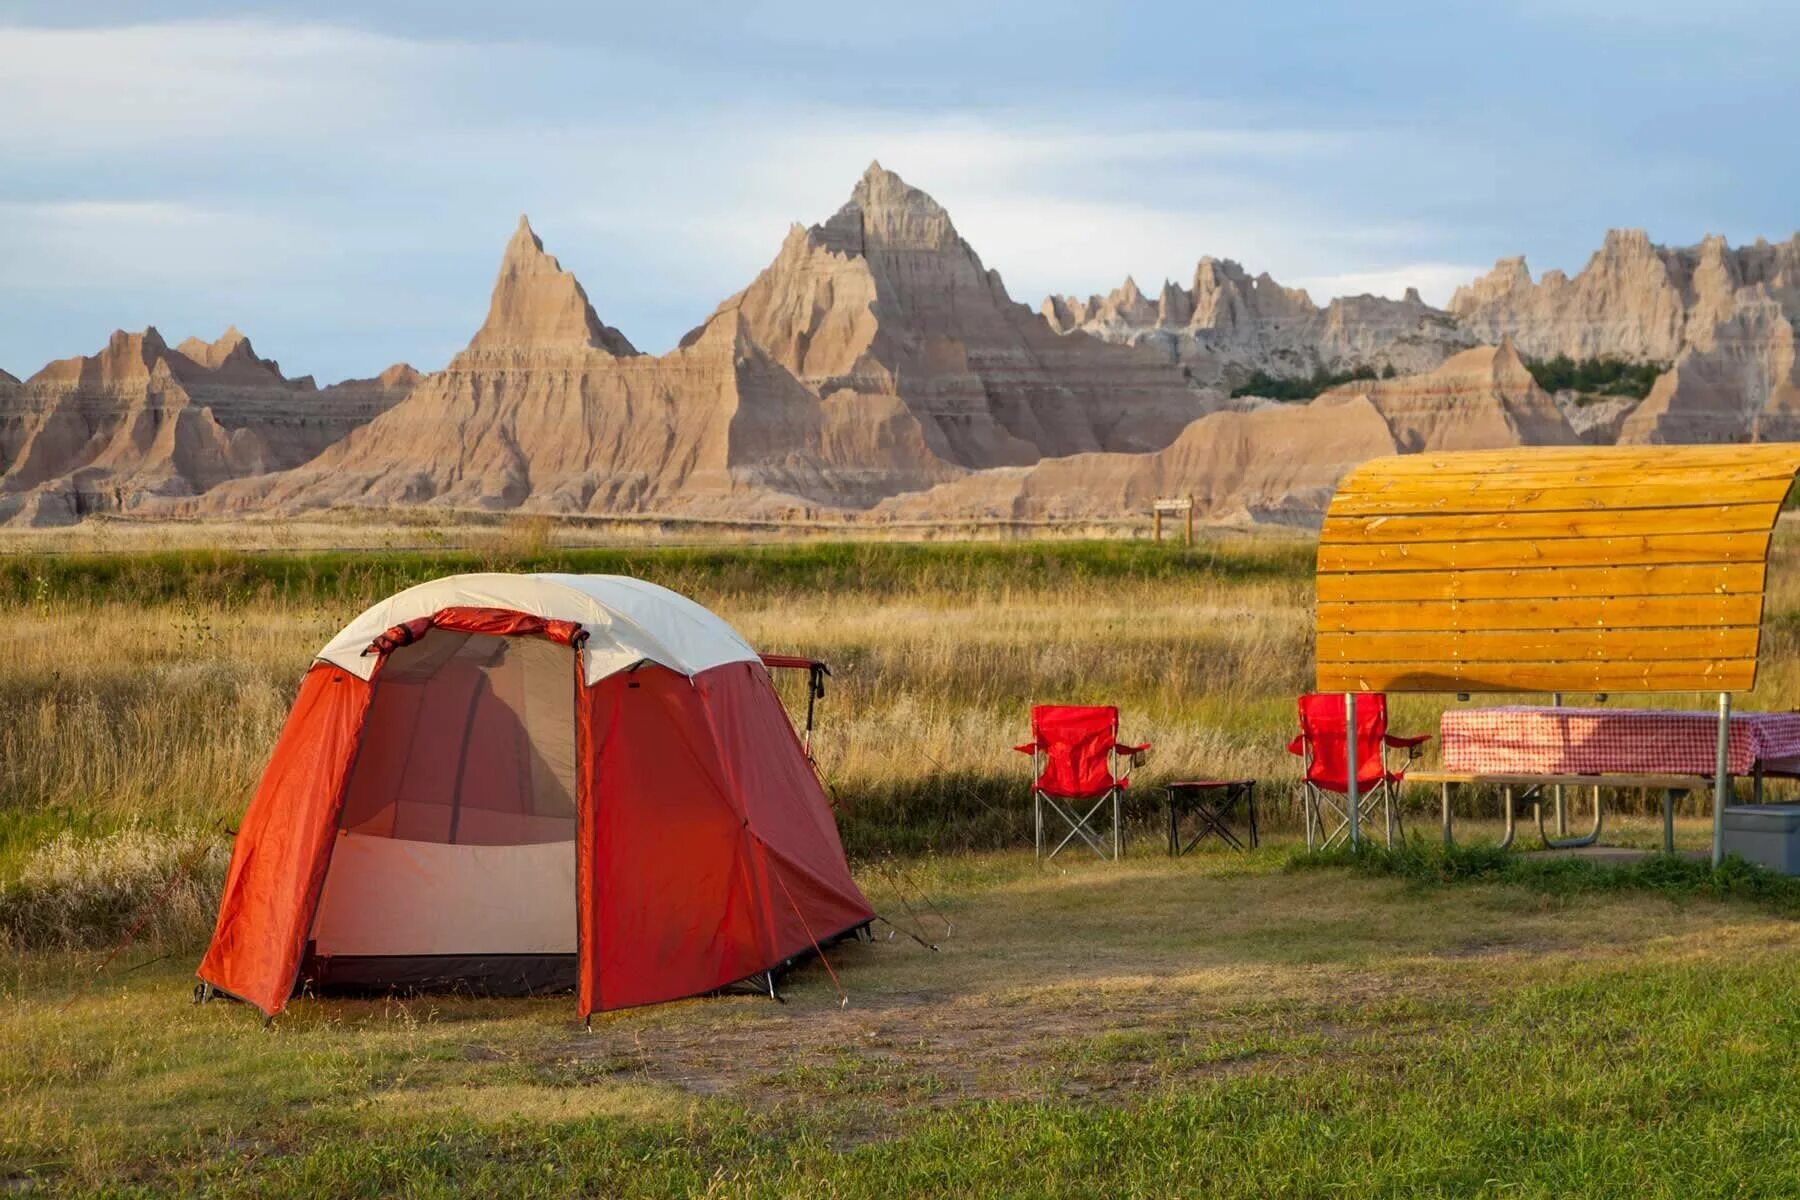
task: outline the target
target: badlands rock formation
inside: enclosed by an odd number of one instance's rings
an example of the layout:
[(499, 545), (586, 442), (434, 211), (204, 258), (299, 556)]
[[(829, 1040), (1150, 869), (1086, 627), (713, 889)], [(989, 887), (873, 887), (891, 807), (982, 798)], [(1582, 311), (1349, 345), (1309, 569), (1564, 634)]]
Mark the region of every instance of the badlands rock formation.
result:
[(1189, 385), (1181, 370), (1144, 353), (1087, 338), (1061, 339), (1007, 295), (933, 200), (875, 164), (857, 185), (849, 202), (825, 224), (792, 230), (773, 263), (665, 357), (644, 356), (596, 316), (578, 282), (549, 255), (523, 219), (505, 253), (486, 323), (448, 368), (418, 384), (406, 401), (299, 470), (218, 489), (199, 506), (205, 511), (408, 504), (563, 512), (667, 512), (746, 515), (866, 508), (886, 496), (922, 489), (974, 469), (1090, 450), (1142, 451), (1163, 446), (1220, 397)]
[(1510, 335), (1524, 355), (1540, 359), (1564, 353), (1573, 359), (1611, 357), (1636, 362), (1671, 362), (1690, 344), (1703, 344), (1714, 326), (1731, 318), (1739, 306), (1767, 296), (1793, 321), (1800, 320), (1800, 235), (1775, 245), (1763, 241), (1733, 250), (1721, 237), (1709, 236), (1699, 246), (1674, 248), (1654, 245), (1643, 230), (1612, 230), (1581, 272), (1572, 277), (1552, 269), (1534, 283), (1523, 257), (1501, 259), (1488, 275), (1456, 291), (1448, 310), (1477, 337), (1489, 342)]
[(465, 350), (464, 357), (496, 364), (511, 360), (524, 367), (545, 358), (582, 357), (587, 349), (597, 349), (612, 357), (632, 357), (639, 353), (621, 332), (599, 321), (581, 284), (547, 252), (523, 215), (504, 252), (486, 320)]
[(792, 228), (775, 260), (746, 290), (724, 302), (712, 320), (740, 314), (747, 336), (824, 399), (897, 401), (919, 421), (931, 451), (945, 462), (976, 469), (1092, 450), (1143, 451), (1166, 446), (1190, 420), (1218, 406), (1219, 395), (1198, 390), (1164, 358), (1082, 336), (1059, 338), (1029, 309), (1010, 300), (998, 273), (987, 269), (933, 199), (874, 162), (837, 213), (821, 225)]
[(739, 309), (728, 306), (666, 357), (640, 355), (623, 336), (600, 321), (574, 276), (561, 268), (523, 219), (503, 256), (487, 321), (445, 370), (423, 379), (402, 402), (298, 470), (221, 487), (206, 497), (199, 511), (425, 504), (493, 510), (517, 508), (563, 513), (664, 511), (697, 514), (789, 514), (821, 504), (864, 506), (894, 492), (924, 487), (960, 473), (934, 456), (918, 419), (892, 397), (838, 392), (821, 399), (749, 336)]
[(1730, 317), (1696, 331), (1696, 339), (1682, 348), (1671, 370), (1660, 377), (1645, 399), (1624, 416), (1616, 438), (1622, 443), (1708, 443), (1795, 439), (1800, 436), (1795, 420), (1800, 403), (1800, 375), (1796, 369), (1796, 336), (1794, 327), (1771, 294), (1760, 289), (1745, 289), (1737, 295)]
[[(934, 200), (875, 163), (829, 220), (791, 230), (771, 264), (666, 356), (645, 355), (597, 316), (585, 292), (522, 219), (503, 255), (485, 322), (446, 369), (423, 377), (404, 366), (321, 390), (258, 356), (241, 333), (169, 347), (155, 330), (116, 334), (102, 353), (53, 363), (23, 383), (0, 371), (0, 522), (65, 523), (92, 512), (205, 516), (355, 506), (765, 517), (833, 514), (871, 519), (1116, 518), (1160, 495), (1192, 494), (1208, 516), (1286, 522), (1315, 520), (1341, 472), (1374, 454), (1530, 444), (1800, 439), (1800, 238), (1733, 249), (1716, 237), (1688, 250), (1653, 246), (1642, 233), (1614, 233), (1581, 273), (1533, 281), (1522, 260), (1506, 260), (1440, 311), (1419, 299), (1341, 298), (1325, 306), (1226, 260), (1202, 259), (1191, 284), (1145, 295), (1131, 279), (1107, 297), (1048, 299), (1041, 317), (1014, 302)], [(1533, 381), (1524, 358), (1561, 354), (1672, 363), (1646, 399), (1548, 396)], [(1399, 376), (1338, 387), (1306, 405), (1223, 399), (1222, 388), (1258, 371), (1290, 377), (1374, 367)]]
[(1335, 299), (1320, 309), (1303, 289), (1282, 287), (1265, 272), (1252, 278), (1237, 262), (1206, 257), (1199, 260), (1190, 289), (1166, 281), (1154, 302), (1130, 278), (1106, 297), (1051, 296), (1042, 304), (1043, 319), (1059, 332), (1083, 331), (1113, 342), (1154, 348), (1171, 361), (1189, 364), (1198, 377), (1239, 382), (1256, 370), (1287, 379), (1365, 367), (1412, 374), (1434, 368), (1452, 353), (1476, 344), (1476, 339), (1445, 312), (1429, 307), (1411, 288), (1400, 302), (1370, 295)]
[(1508, 339), (1496, 347), (1478, 347), (1453, 356), (1434, 371), (1420, 375), (1354, 382), (1325, 393), (1320, 400), (1361, 397), (1383, 416), (1397, 452), (1496, 449), (1514, 445), (1568, 445), (1581, 441), (1551, 396), (1538, 386)]
[(1112, 519), (1144, 511), (1157, 497), (1193, 495), (1197, 511), (1209, 519), (1295, 524), (1317, 523), (1338, 478), (1368, 458), (1393, 453), (1393, 442), (1383, 417), (1362, 397), (1321, 399), (1308, 405), (1271, 405), (1251, 411), (1220, 411), (1193, 422), (1168, 448), (1144, 454), (1092, 453), (1044, 460), (1033, 466), (985, 470), (936, 488), (886, 501), (876, 510), (881, 519), (911, 521), (959, 519), (1050, 520)]
[(1615, 437), (1624, 442), (1729, 442), (1793, 436), (1795, 325), (1800, 322), (1800, 234), (1779, 245), (1764, 241), (1734, 249), (1714, 235), (1695, 247), (1671, 248), (1652, 244), (1642, 230), (1614, 230), (1582, 271), (1571, 277), (1553, 270), (1534, 283), (1523, 258), (1502, 259), (1489, 275), (1458, 291), (1449, 306), (1464, 324), (1483, 337), (1511, 336), (1525, 353), (1536, 356), (1603, 357), (1674, 363), (1643, 401), (1618, 413)]
[(194, 496), (230, 479), (288, 468), (306, 461), (398, 400), (416, 377), (408, 366), (393, 367), (379, 378), (318, 390), (309, 377), (286, 380), (275, 361), (259, 358), (247, 338), (233, 327), (214, 343), (190, 339), (171, 349), (153, 327), (138, 333), (115, 332), (100, 354), (55, 361), (25, 382), (0, 384), (0, 522), (64, 525), (90, 513), (130, 511), (159, 498)]
[(1800, 323), (1800, 234), (1776, 245), (1763, 241), (1734, 249), (1718, 236), (1686, 249), (1655, 246), (1641, 230), (1613, 230), (1583, 270), (1572, 277), (1554, 270), (1534, 282), (1523, 258), (1502, 259), (1488, 275), (1458, 290), (1446, 312), (1429, 307), (1411, 290), (1401, 302), (1366, 296), (1334, 300), (1319, 310), (1302, 290), (1283, 288), (1266, 274), (1251, 279), (1235, 262), (1202, 259), (1190, 289), (1166, 283), (1154, 301), (1131, 280), (1105, 298), (1050, 297), (1042, 308), (1047, 323), (1060, 331), (1082, 330), (1115, 342), (1155, 348), (1206, 377), (1204, 363), (1219, 367), (1227, 383), (1240, 383), (1252, 370), (1289, 378), (1361, 368), (1412, 374), (1429, 370), (1460, 349), (1509, 340), (1525, 358), (1609, 358), (1672, 365), (1646, 399), (1559, 396), (1571, 429), (1588, 442), (1732, 441), (1793, 436), (1794, 330)]
[(1192, 495), (1199, 511), (1212, 518), (1300, 524), (1316, 522), (1340, 476), (1366, 459), (1398, 452), (1497, 448), (1521, 444), (1571, 444), (1578, 440), (1550, 396), (1538, 387), (1509, 343), (1465, 351), (1426, 375), (1364, 383), (1334, 390), (1307, 404), (1266, 404), (1248, 411), (1219, 412), (1194, 421), (1168, 449), (1146, 454), (1085, 454), (1043, 461), (1032, 467), (979, 472), (924, 493), (897, 498), (880, 506), (883, 516), (900, 519), (940, 519), (951, 516), (1055, 520), (1107, 517), (1142, 510), (1156, 497)]

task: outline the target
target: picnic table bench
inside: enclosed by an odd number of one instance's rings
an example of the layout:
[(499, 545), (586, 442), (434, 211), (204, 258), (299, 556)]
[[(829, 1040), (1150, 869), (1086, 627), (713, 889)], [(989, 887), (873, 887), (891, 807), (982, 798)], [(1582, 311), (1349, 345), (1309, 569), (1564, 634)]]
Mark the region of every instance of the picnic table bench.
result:
[[(1739, 748), (1765, 739), (1732, 717), (1732, 696), (1755, 690), (1771, 534), (1800, 467), (1800, 444), (1514, 448), (1489, 451), (1430, 451), (1368, 460), (1339, 481), (1321, 528), (1316, 566), (1315, 691), (1345, 693), (1348, 708), (1358, 693), (1639, 695), (1705, 693), (1718, 696), (1717, 714), (1682, 715), (1674, 732), (1645, 726), (1568, 737), (1561, 746), (1533, 736), (1522, 741), (1571, 752), (1564, 761), (1454, 761), (1448, 723), (1442, 728), (1443, 769), (1478, 774), (1572, 774), (1602, 778), (1663, 772), (1713, 780), (1712, 863), (1724, 858), (1724, 814), (1733, 776), (1750, 774)], [(1800, 756), (1768, 745), (1748, 755), (1774, 774), (1773, 760)], [(1701, 762), (1665, 761), (1670, 748)], [(1471, 740), (1504, 750), (1509, 747), (1488, 736)], [(1567, 718), (1527, 718), (1541, 725)]]
[[(1621, 773), (1593, 774), (1543, 773), (1489, 773), (1446, 771), (1415, 771), (1407, 773), (1408, 782), (1439, 785), (1441, 792), (1441, 814), (1445, 846), (1454, 845), (1451, 788), (1456, 785), (1499, 786), (1505, 797), (1505, 834), (1500, 845), (1508, 848), (1515, 840), (1518, 805), (1531, 803), (1541, 838), (1548, 848), (1567, 848), (1592, 845), (1598, 841), (1603, 823), (1602, 789), (1616, 790), (1627, 789), (1660, 790), (1663, 794), (1664, 852), (1673, 852), (1673, 812), (1675, 795), (1711, 788), (1713, 782), (1701, 776), (1667, 773)], [(1541, 795), (1545, 787), (1592, 787), (1595, 792), (1593, 827), (1587, 834), (1565, 838), (1552, 838), (1544, 828)]]

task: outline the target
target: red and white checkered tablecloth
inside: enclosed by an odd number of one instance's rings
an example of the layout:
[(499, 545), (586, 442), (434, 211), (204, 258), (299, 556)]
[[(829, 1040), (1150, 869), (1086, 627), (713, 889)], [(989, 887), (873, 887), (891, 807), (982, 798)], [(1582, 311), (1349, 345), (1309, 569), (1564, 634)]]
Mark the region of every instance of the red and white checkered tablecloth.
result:
[[(1507, 706), (1445, 710), (1441, 720), (1442, 763), (1446, 771), (1486, 774), (1559, 774), (1656, 773), (1711, 775), (1716, 768), (1718, 714), (1704, 711)], [(1800, 758), (1800, 712), (1746, 712), (1732, 714), (1729, 735), (1729, 762), (1732, 775), (1748, 775), (1755, 764)]]

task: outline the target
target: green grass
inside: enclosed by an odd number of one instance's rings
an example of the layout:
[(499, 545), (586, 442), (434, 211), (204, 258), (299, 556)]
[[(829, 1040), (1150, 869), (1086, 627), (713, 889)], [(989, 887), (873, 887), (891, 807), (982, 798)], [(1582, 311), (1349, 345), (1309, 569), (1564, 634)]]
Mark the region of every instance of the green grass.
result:
[(958, 927), (936, 956), (902, 940), (833, 952), (852, 1003), (844, 1010), (816, 965), (790, 979), (787, 1005), (746, 998), (700, 1001), (610, 1016), (581, 1033), (568, 1000), (301, 1000), (269, 1029), (235, 1005), (189, 1006), (184, 962), (162, 961), (92, 980), (69, 957), (13, 959), (0, 998), (0, 1183), (74, 1194), (828, 1196), (1786, 1196), (1800, 1167), (1800, 932), (1753, 904), (1608, 889), (1567, 894), (1484, 880), (1445, 886), (1337, 869), (1290, 870), (1281, 848), (1252, 856), (1082, 864), (1042, 873), (1017, 855), (914, 864)]
[(1084, 586), (1108, 581), (1169, 584), (1308, 578), (1315, 550), (1307, 540), (1219, 537), (1185, 550), (1135, 540), (936, 544), (826, 542), (760, 547), (577, 548), (524, 551), (322, 551), (251, 553), (235, 550), (174, 550), (119, 554), (23, 554), (0, 557), (0, 604), (111, 603), (232, 607), (275, 600), (302, 603), (371, 603), (406, 587), (448, 574), (485, 571), (629, 574), (681, 590), (731, 594), (934, 594)]
[(1441, 848), (1414, 842), (1390, 848), (1376, 844), (1353, 853), (1345, 847), (1296, 855), (1291, 865), (1296, 869), (1343, 867), (1365, 875), (1392, 876), (1423, 885), (1503, 881), (1550, 896), (1567, 898), (1606, 892), (1645, 891), (1674, 900), (1710, 899), (1747, 901), (1785, 917), (1800, 917), (1800, 878), (1783, 876), (1731, 855), (1715, 870), (1708, 861), (1683, 855), (1652, 854), (1618, 863), (1577, 857), (1517, 852), (1481, 845)]
[[(92, 1195), (1003, 1195), (1786, 1196), (1800, 1175), (1800, 939), (1794, 883), (1734, 865), (1716, 876), (1683, 860), (1610, 867), (1474, 848), (1297, 860), (1281, 837), (1292, 767), (1281, 748), (1310, 675), (1310, 543), (1221, 538), (1191, 550), (1126, 543), (875, 545), (400, 553), (49, 555), (0, 559), (0, 944), (0, 1076), (0, 1190)], [(905, 938), (832, 950), (849, 1008), (815, 964), (790, 978), (785, 1005), (735, 997), (662, 1006), (575, 1025), (571, 999), (299, 999), (270, 1029), (236, 1005), (186, 1003), (223, 860), (213, 855), (166, 893), (178, 865), (237, 821), (309, 654), (365, 604), (413, 581), (477, 568), (615, 571), (656, 579), (713, 606), (761, 646), (819, 652), (835, 665), (817, 749), (871, 902), (904, 924), (923, 890), (955, 926), (935, 954)], [(1120, 702), (1129, 734), (1158, 744), (1134, 791), (1198, 767), (1257, 775), (1276, 843), (1254, 855), (1161, 859), (1147, 823), (1124, 865), (968, 850), (1028, 843), (1021, 741), (1027, 705), (1052, 698)], [(1773, 592), (1756, 707), (1800, 703), (1800, 599)], [(1399, 697), (1396, 724), (1429, 730), (1445, 698)], [(1608, 834), (1648, 844), (1661, 826), (1627, 815)], [(152, 920), (103, 973), (95, 969), (148, 908)]]

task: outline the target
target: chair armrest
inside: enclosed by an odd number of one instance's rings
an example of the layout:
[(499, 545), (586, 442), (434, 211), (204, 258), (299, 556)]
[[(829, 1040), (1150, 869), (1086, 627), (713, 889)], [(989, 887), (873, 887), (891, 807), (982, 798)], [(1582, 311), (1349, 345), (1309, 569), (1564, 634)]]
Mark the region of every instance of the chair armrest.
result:
[(1387, 746), (1395, 748), (1415, 748), (1430, 740), (1432, 735), (1428, 734), (1405, 737), (1391, 735), (1384, 735), (1384, 741)]
[(1037, 742), (1013, 746), (1013, 749), (1017, 752), (1025, 754), (1035, 754), (1038, 748)]
[(1305, 750), (1305, 733), (1297, 734), (1297, 735), (1286, 744), (1286, 751), (1294, 756), (1304, 756)]
[[(1115, 742), (1113, 752), (1124, 757), (1127, 764), (1127, 775), (1130, 769), (1143, 765), (1151, 748), (1151, 743), (1146, 743), (1135, 745), (1119, 742)], [(1122, 786), (1128, 785), (1128, 778), (1121, 778), (1120, 782)]]

